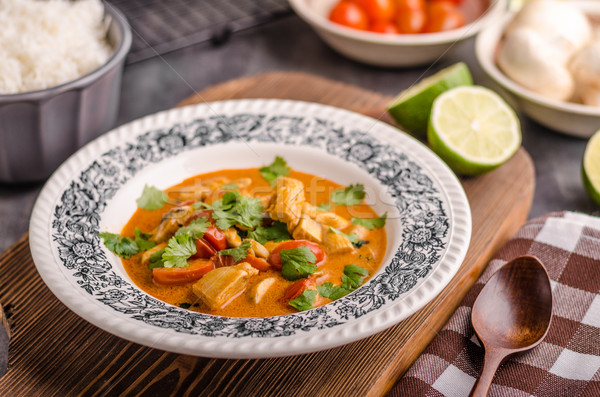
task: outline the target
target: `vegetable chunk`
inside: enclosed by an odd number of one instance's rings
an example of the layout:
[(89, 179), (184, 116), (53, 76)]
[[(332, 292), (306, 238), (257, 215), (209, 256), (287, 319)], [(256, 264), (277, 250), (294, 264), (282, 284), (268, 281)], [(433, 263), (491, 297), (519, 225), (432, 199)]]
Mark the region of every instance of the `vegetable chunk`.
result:
[(194, 293), (200, 300), (203, 304), (212, 310), (216, 310), (223, 307), (247, 288), (248, 282), (251, 277), (256, 275), (260, 272), (245, 261), (235, 266), (218, 268), (211, 271), (193, 285), (192, 289)]
[(302, 212), (302, 208), (305, 201), (304, 186), (302, 182), (296, 179), (285, 177), (281, 177), (276, 180), (276, 188), (275, 195), (268, 210), (269, 214), (273, 220), (277, 220), (286, 223), (290, 234), (299, 223)]

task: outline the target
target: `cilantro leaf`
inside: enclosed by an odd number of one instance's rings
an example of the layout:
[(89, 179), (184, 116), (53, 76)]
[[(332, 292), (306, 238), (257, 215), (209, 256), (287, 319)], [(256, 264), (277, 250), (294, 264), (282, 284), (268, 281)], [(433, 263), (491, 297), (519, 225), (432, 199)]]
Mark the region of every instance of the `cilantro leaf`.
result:
[(272, 226), (265, 227), (263, 226), (259, 226), (254, 230), (248, 231), (247, 236), (248, 238), (253, 239), (262, 244), (264, 244), (268, 241), (281, 241), (290, 240), (291, 237), (287, 229), (287, 225), (283, 222), (275, 221)]
[(345, 289), (353, 290), (357, 288), (362, 284), (364, 280), (369, 274), (368, 270), (362, 267), (355, 265), (350, 264), (344, 267), (344, 274), (342, 277), (342, 287), (347, 288)]
[(368, 241), (364, 240), (360, 240), (356, 234), (355, 233), (351, 233), (347, 234), (340, 231), (332, 227), (329, 227), (329, 230), (337, 234), (343, 235), (355, 246), (353, 247), (359, 248), (366, 244), (368, 244)]
[(235, 248), (232, 248), (219, 251), (219, 255), (223, 255), (232, 256), (235, 262), (240, 261), (248, 256), (248, 251), (251, 247), (251, 243), (248, 241), (244, 241), (241, 245)]
[(232, 192), (226, 192), (220, 200), (217, 200), (210, 205), (203, 203), (198, 203), (194, 205), (195, 209), (200, 207), (213, 210), (212, 216), (216, 221), (216, 226), (223, 231), (235, 225), (239, 225), (249, 229), (255, 229), (262, 221), (264, 209), (259, 199), (240, 195), (236, 190)]
[(315, 207), (319, 210), (324, 211), (329, 211), (331, 207), (331, 204), (329, 203), (323, 203)]
[(121, 257), (126, 259), (138, 253), (139, 251), (138, 245), (134, 241), (127, 237), (120, 236), (120, 235), (107, 232), (103, 232), (98, 234), (104, 241), (104, 245), (112, 252)]
[(162, 256), (162, 260), (164, 260), (164, 267), (168, 268), (177, 267), (185, 267), (189, 266), (186, 260), (197, 252), (195, 241), (189, 234), (181, 234), (173, 237), (168, 241), (168, 244)]
[(300, 311), (308, 310), (313, 308), (313, 304), (317, 294), (317, 291), (312, 289), (306, 289), (300, 296), (290, 301), (289, 305), (295, 308)]
[(149, 260), (150, 258), (150, 262), (147, 268), (152, 269), (162, 267), (164, 267), (164, 261), (162, 257), (166, 249), (162, 249), (158, 251), (151, 254)]
[(226, 190), (234, 190), (238, 188), (238, 185), (234, 184), (226, 184), (221, 186), (221, 189)]
[(162, 208), (167, 201), (168, 197), (167, 193), (152, 186), (145, 185), (142, 194), (136, 201), (138, 207), (143, 209), (150, 210), (156, 210)]
[(355, 225), (359, 225), (364, 227), (369, 230), (376, 228), (381, 228), (385, 226), (387, 216), (387, 212), (380, 217), (370, 218), (352, 218), (351, 222)]
[(290, 173), (290, 169), (287, 165), (285, 160), (281, 156), (276, 156), (275, 160), (270, 165), (260, 168), (259, 171), (262, 176), (266, 180), (273, 186), (275, 181), (279, 176), (285, 176)]
[(147, 233), (143, 233), (140, 229), (136, 227), (135, 230), (135, 239), (134, 241), (137, 246), (139, 250), (139, 252), (145, 251), (154, 247), (157, 244), (153, 241), (149, 241), (148, 239), (152, 237), (152, 234)]
[(319, 294), (323, 297), (328, 298), (332, 300), (336, 300), (350, 293), (352, 291), (341, 286), (335, 286), (330, 282), (321, 285), (317, 287)]
[(198, 239), (202, 238), (206, 231), (210, 226), (210, 220), (206, 217), (200, 217), (202, 218), (197, 218), (193, 220), (186, 226), (180, 227), (174, 235), (188, 234), (194, 238)]
[(361, 203), (365, 196), (364, 186), (361, 184), (357, 184), (355, 185), (350, 185), (344, 189), (340, 189), (333, 192), (331, 196), (331, 201), (336, 204), (349, 206), (353, 205), (357, 205)]
[(282, 264), (282, 276), (287, 280), (293, 281), (301, 278), (305, 278), (312, 274), (317, 270), (316, 261), (316, 256), (312, 252), (308, 246), (301, 246), (299, 247), (280, 251), (280, 255)]
[(241, 196), (241, 197), (236, 206), (236, 211), (239, 215), (240, 219), (237, 223), (248, 228), (252, 229), (258, 226), (262, 221), (263, 216), (262, 215), (264, 210), (261, 202), (259, 199), (246, 196)]

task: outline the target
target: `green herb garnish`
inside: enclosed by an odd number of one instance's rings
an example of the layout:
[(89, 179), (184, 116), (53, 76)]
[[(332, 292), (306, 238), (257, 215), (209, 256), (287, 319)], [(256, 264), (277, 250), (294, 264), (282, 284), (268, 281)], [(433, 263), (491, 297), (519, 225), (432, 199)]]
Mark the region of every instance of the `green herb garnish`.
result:
[(175, 235), (188, 234), (195, 239), (199, 239), (203, 237), (206, 231), (210, 226), (210, 220), (206, 217), (200, 217), (202, 218), (197, 218), (193, 220), (186, 226), (184, 226), (178, 229)]
[(251, 247), (251, 243), (248, 241), (244, 241), (241, 245), (235, 248), (232, 248), (219, 251), (219, 255), (225, 255), (233, 257), (234, 261), (236, 262), (240, 261), (248, 256), (248, 252)]
[(103, 232), (98, 234), (104, 241), (105, 246), (112, 252), (121, 257), (126, 259), (138, 253), (139, 251), (139, 247), (134, 241), (127, 237), (124, 237), (120, 235), (107, 232)]
[(324, 211), (329, 211), (331, 207), (331, 204), (329, 203), (323, 203), (315, 207), (319, 210)]
[(354, 185), (350, 185), (344, 189), (337, 190), (332, 193), (331, 197), (331, 201), (336, 204), (340, 205), (344, 205), (348, 206), (361, 204), (361, 203), (365, 196), (364, 186), (361, 184)]
[(156, 210), (162, 208), (167, 201), (168, 197), (167, 193), (153, 186), (145, 185), (142, 194), (136, 201), (138, 207), (143, 209), (150, 210)]
[(161, 249), (156, 252), (152, 253), (149, 258), (150, 262), (148, 266), (149, 269), (159, 268), (160, 267), (164, 267), (164, 262), (162, 258), (163, 255), (165, 251), (165, 249)]
[(313, 304), (317, 294), (317, 291), (312, 289), (306, 289), (300, 296), (290, 301), (289, 305), (295, 308), (300, 311), (308, 310), (313, 308)]
[(201, 207), (207, 209), (213, 210), (212, 216), (216, 221), (216, 226), (223, 231), (235, 225), (239, 225), (249, 229), (255, 229), (262, 221), (264, 209), (259, 199), (240, 195), (236, 190), (232, 192), (226, 192), (220, 200), (217, 200), (210, 205), (203, 203), (198, 203), (193, 206), (196, 208)]
[(268, 241), (283, 241), (292, 239), (287, 229), (287, 225), (283, 222), (275, 221), (272, 226), (265, 227), (263, 226), (258, 226), (255, 230), (251, 230), (247, 232), (247, 237), (253, 239), (262, 244), (264, 244)]
[(366, 229), (371, 230), (375, 228), (381, 228), (385, 226), (387, 216), (387, 212), (380, 217), (370, 218), (352, 218), (352, 224), (359, 225), (366, 228)]
[(355, 233), (351, 233), (347, 234), (340, 231), (332, 227), (328, 227), (330, 231), (344, 236), (352, 243), (354, 247), (359, 248), (366, 244), (370, 243), (369, 242), (365, 240), (360, 240), (356, 234)]
[(188, 309), (193, 305), (187, 302), (182, 302), (184, 303), (180, 303), (179, 306), (180, 307), (186, 309)]
[(280, 255), (282, 264), (282, 276), (287, 280), (293, 281), (301, 278), (305, 278), (312, 274), (317, 270), (315, 254), (306, 246), (301, 246), (299, 247), (280, 251)]
[(168, 244), (162, 256), (162, 260), (164, 261), (164, 267), (168, 268), (177, 267), (185, 267), (189, 266), (186, 260), (197, 252), (196, 245), (194, 238), (188, 234), (181, 234), (173, 237), (168, 241)]
[(369, 274), (368, 270), (362, 267), (354, 265), (346, 265), (344, 269), (344, 275), (342, 275), (342, 285), (335, 286), (331, 283), (325, 283), (317, 287), (319, 294), (324, 297), (333, 300), (339, 299), (353, 291), (361, 285)]
[(143, 233), (140, 229), (136, 227), (135, 230), (135, 238), (134, 243), (138, 246), (139, 252), (145, 251), (154, 247), (157, 244), (153, 241), (149, 241), (149, 240), (152, 236), (152, 234), (147, 233)]
[(238, 185), (234, 184), (226, 184), (221, 186), (221, 189), (226, 190), (236, 190), (238, 187)]
[(290, 169), (287, 165), (285, 160), (282, 157), (276, 156), (275, 160), (270, 165), (260, 168), (259, 171), (262, 176), (266, 180), (272, 185), (274, 185), (277, 178), (281, 176), (285, 176), (290, 173)]

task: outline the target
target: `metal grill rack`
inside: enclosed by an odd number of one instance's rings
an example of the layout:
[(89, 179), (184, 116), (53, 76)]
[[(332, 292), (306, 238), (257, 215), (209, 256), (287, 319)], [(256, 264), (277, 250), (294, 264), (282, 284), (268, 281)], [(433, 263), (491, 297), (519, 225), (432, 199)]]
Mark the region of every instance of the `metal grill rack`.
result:
[(198, 43), (208, 41), (216, 45), (225, 42), (231, 34), (275, 19), (290, 14), (291, 10), (287, 0), (109, 0), (109, 2), (123, 12), (127, 18), (133, 30), (133, 43), (126, 63), (132, 63)]

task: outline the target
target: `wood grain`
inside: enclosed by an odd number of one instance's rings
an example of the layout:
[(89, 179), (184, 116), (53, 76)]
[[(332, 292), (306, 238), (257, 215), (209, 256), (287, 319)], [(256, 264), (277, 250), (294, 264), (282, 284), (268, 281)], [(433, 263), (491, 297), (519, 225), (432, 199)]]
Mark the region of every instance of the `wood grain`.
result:
[[(473, 237), (466, 259), (456, 276), (437, 298), (414, 315), (395, 326), (366, 339), (334, 349), (300, 356), (257, 360), (219, 360), (168, 353), (135, 344), (113, 336), (89, 324), (72, 313), (52, 295), (36, 272), (30, 256), (27, 236), (23, 237), (0, 258), (0, 302), (12, 305), (12, 334), (8, 372), (0, 381), (1, 395), (167, 395), (311, 395), (383, 395), (411, 364), (447, 320), (493, 255), (526, 219), (532, 200), (534, 188), (533, 162), (522, 148), (507, 164), (483, 176), (461, 181), (470, 200), (473, 219)], [(313, 76), (296, 73), (274, 73), (235, 80), (208, 88), (181, 104), (236, 98), (288, 98), (330, 104), (385, 119), (385, 105), (390, 98), (355, 87)]]

